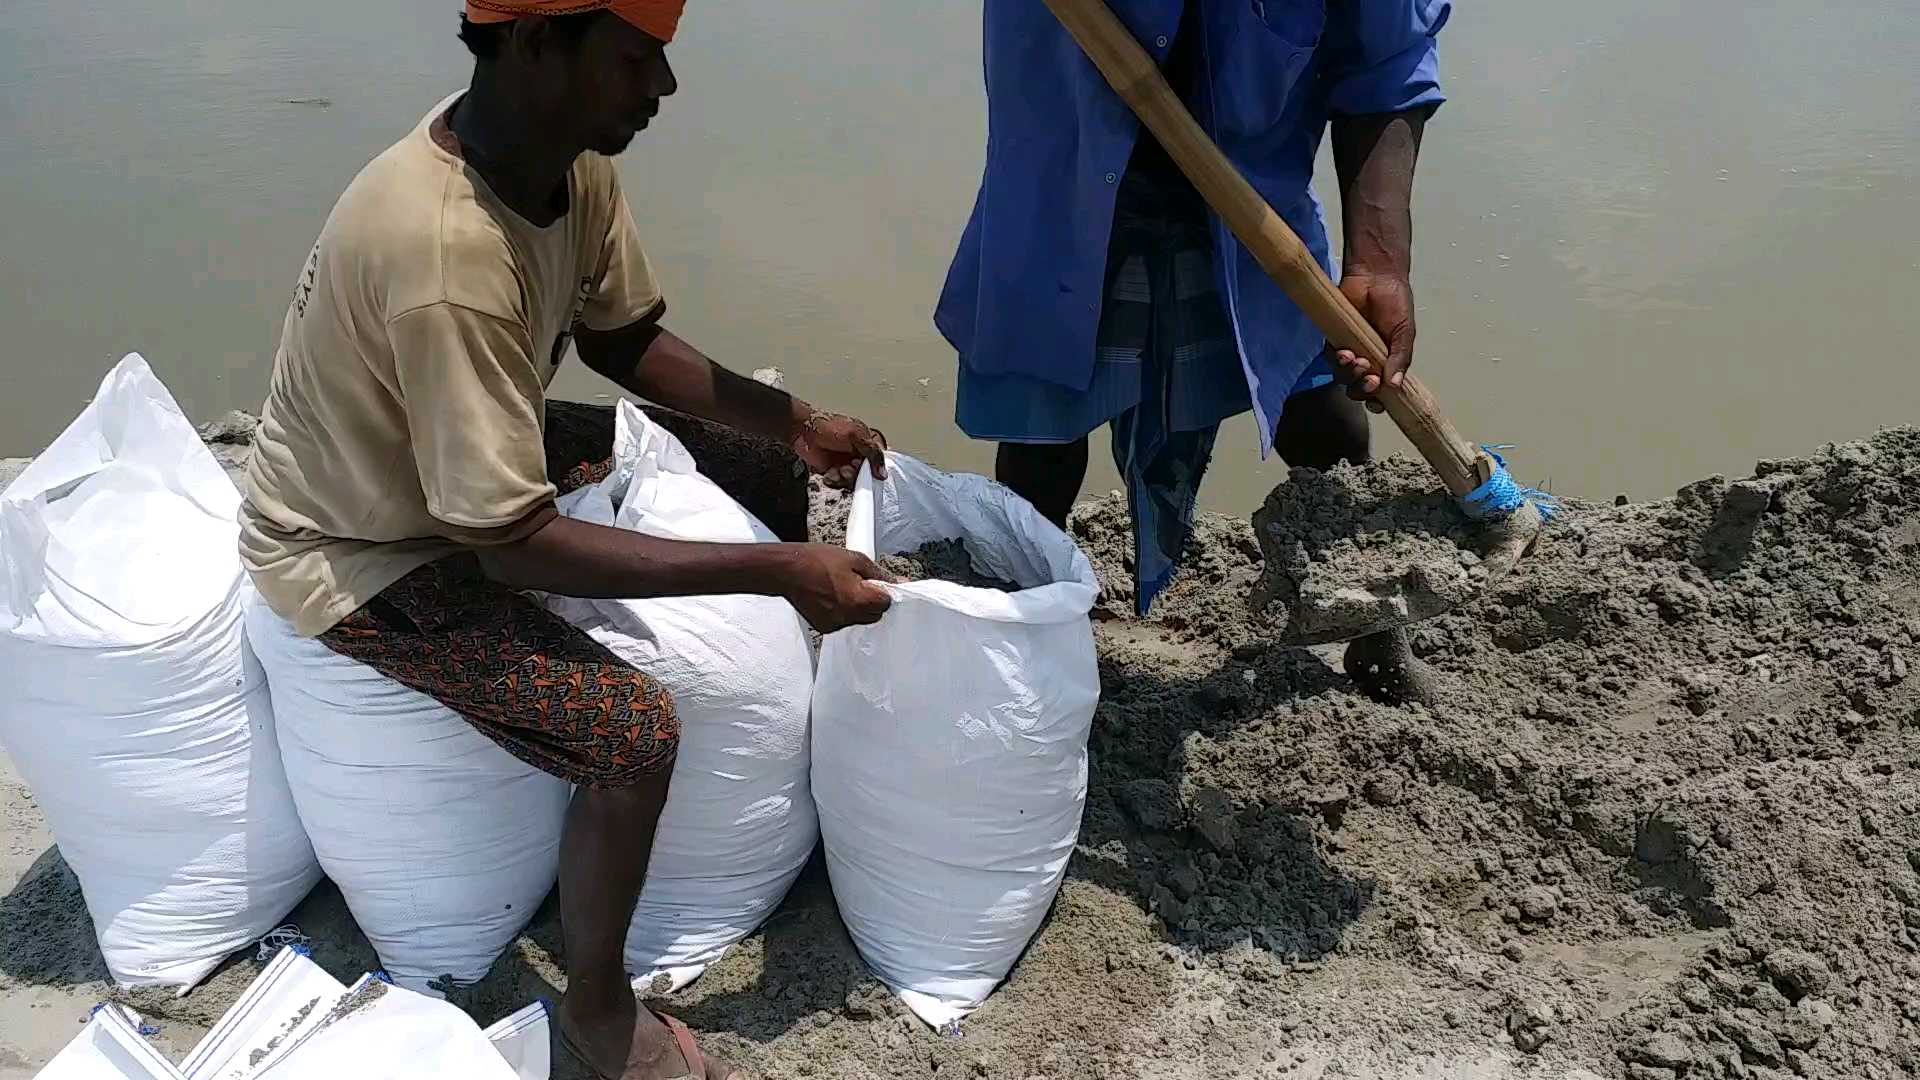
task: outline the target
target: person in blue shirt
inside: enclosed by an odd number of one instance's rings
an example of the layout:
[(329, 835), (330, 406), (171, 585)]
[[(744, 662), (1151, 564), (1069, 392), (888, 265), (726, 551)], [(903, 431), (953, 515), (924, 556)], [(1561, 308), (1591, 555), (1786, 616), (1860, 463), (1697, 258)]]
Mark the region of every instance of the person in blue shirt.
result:
[[(1111, 424), (1114, 459), (1125, 480), (1135, 530), (1136, 608), (1143, 616), (1176, 572), (1220, 422), (1250, 409), (1256, 416), (1263, 456), (1275, 450), (1288, 465), (1323, 467), (1369, 457), (1368, 407), (1383, 381), (1397, 382), (1412, 360), (1415, 326), (1410, 270), (1412, 181), (1424, 123), (1442, 100), (1435, 38), (1450, 15), (1450, 0), (1109, 0), (1116, 14), (1150, 52), (1199, 123), (1301, 238), (1390, 345), (1384, 368), (1327, 346), (1323, 336), (1252, 259), (1039, 0), (985, 0), (984, 48), (989, 130), (984, 178), (936, 310), (935, 324), (960, 355), (956, 422), (971, 437), (998, 442), (997, 477), (1062, 526), (1085, 480), (1090, 432)], [(1422, 697), (1425, 682), (1402, 632), (1355, 642), (1346, 669), (1366, 688), (1394, 698)], [(1311, 188), (1316, 155), (1329, 129), (1343, 212), (1343, 267), (1333, 264), (1323, 212)]]

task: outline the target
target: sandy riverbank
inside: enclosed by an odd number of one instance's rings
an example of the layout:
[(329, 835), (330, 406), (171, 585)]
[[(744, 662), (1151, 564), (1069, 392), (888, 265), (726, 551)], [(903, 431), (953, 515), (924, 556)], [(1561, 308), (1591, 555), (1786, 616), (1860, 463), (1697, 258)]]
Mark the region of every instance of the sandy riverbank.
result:
[[(1617, 507), (1569, 506), (1522, 569), (1464, 610), (1421, 626), (1415, 646), (1439, 671), (1444, 692), (1432, 707), (1385, 707), (1358, 694), (1337, 667), (1337, 652), (1267, 649), (1239, 601), (1256, 577), (1258, 550), (1244, 521), (1208, 518), (1188, 569), (1149, 622), (1098, 622), (1104, 684), (1083, 842), (1053, 915), (1009, 983), (955, 1040), (922, 1030), (865, 975), (840, 926), (822, 875), (811, 873), (769, 925), (670, 1005), (723, 1049), (777, 1077), (1308, 1077), (1901, 1077), (1920, 1068), (1920, 679), (1920, 430), (1908, 429), (1760, 467), (1750, 480), (1701, 480), (1666, 501)], [(25, 1077), (76, 1030), (90, 1005), (109, 995), (79, 895), (18, 780), (0, 774), (0, 1080)], [(467, 1002), (483, 1023), (557, 987), (550, 908)], [(258, 968), (242, 957), (185, 1000), (137, 999), (178, 1055)], [(316, 940), (316, 960), (347, 979), (375, 963), (335, 892), (325, 886), (289, 919)], [(1112, 498), (1083, 506), (1073, 529), (1109, 584), (1111, 606), (1126, 610), (1124, 512)]]

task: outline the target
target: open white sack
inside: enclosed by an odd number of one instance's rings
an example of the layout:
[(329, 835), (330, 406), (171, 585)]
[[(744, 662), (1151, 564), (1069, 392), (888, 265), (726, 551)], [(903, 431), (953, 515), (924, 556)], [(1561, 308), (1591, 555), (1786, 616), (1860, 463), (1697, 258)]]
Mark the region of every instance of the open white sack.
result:
[(317, 883), (320, 872), (293, 806), (276, 745), (274, 718), (263, 672), (246, 643), (241, 612), (250, 591), (237, 555), (237, 491), (143, 359), (131, 354), (116, 366), (78, 418), (0, 496), (0, 686), (0, 740), (40, 802), (63, 856), (78, 876), (108, 970), (123, 985), (193, 986), (230, 954), (266, 934)]
[(853, 939), (867, 963), (921, 1019), (943, 1028), (979, 1006), (1008, 973), (1051, 906), (1077, 839), (1087, 788), (1087, 743), (1100, 689), (1089, 614), (1099, 591), (1091, 563), (1070, 539), (1012, 491), (981, 476), (942, 473), (906, 455), (890, 454), (885, 482), (864, 469), (852, 501), (847, 546), (870, 556), (910, 552), (932, 541), (964, 539), (977, 572), (1024, 587), (1014, 594), (934, 580), (888, 585), (894, 605), (878, 624), (829, 634), (823, 644), (814, 697), (813, 786), (834, 894)]
[[(771, 915), (803, 868), (819, 836), (809, 784), (809, 715), (813, 681), (813, 656), (802, 620), (785, 600), (748, 594), (618, 601), (547, 597), (548, 606), (670, 691), (681, 723), (680, 749), (626, 948), (627, 967), (645, 984), (664, 974), (672, 990), (685, 986)], [(775, 534), (699, 471), (681, 442), (631, 404), (623, 402), (617, 411), (613, 474), (606, 481), (561, 501), (567, 515), (663, 538), (734, 543), (775, 542)]]

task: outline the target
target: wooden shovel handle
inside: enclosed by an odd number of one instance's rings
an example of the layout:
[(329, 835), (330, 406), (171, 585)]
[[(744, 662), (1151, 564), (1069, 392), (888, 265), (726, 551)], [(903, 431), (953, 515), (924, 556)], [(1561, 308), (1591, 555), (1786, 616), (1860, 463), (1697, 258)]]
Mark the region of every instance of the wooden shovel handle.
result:
[[(1344, 296), (1294, 232), (1216, 146), (1166, 82), (1157, 65), (1102, 0), (1044, 0), (1111, 85), (1155, 136), (1211, 207), (1282, 289), (1310, 318), (1333, 346), (1347, 349), (1383, 365), (1389, 352), (1382, 338)], [(1422, 383), (1409, 372), (1399, 388), (1383, 386), (1375, 397), (1457, 498), (1484, 484), (1494, 465), (1489, 456), (1461, 438)]]

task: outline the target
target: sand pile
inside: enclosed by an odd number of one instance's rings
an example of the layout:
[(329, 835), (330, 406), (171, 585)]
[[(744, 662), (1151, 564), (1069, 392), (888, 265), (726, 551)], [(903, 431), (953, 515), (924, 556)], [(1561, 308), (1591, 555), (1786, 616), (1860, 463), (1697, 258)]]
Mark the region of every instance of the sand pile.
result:
[[(1751, 480), (1702, 480), (1663, 502), (1607, 508), (1570, 504), (1521, 568), (1460, 610), (1420, 626), (1414, 642), (1444, 685), (1433, 707), (1388, 707), (1360, 695), (1337, 669), (1337, 650), (1271, 649), (1242, 601), (1259, 577), (1259, 548), (1246, 521), (1203, 520), (1185, 572), (1148, 620), (1098, 622), (1104, 680), (1083, 841), (1053, 914), (1008, 984), (953, 1040), (923, 1030), (872, 981), (853, 954), (816, 866), (765, 930), (668, 1005), (736, 1057), (774, 1076), (875, 1078), (1552, 1077), (1901, 1077), (1920, 1073), (1920, 678), (1920, 430), (1904, 429), (1800, 459), (1762, 463)], [(45, 856), (0, 905), (0, 998), (22, 985), (74, 984), (76, 1000), (102, 992), (84, 913), (57, 857)], [(462, 996), (484, 1023), (556, 986), (556, 930), (548, 910), (484, 986)], [(1110, 611), (1131, 609), (1125, 509), (1112, 497), (1081, 508), (1073, 530), (1100, 570)], [(334, 895), (326, 889), (294, 919), (317, 939), (316, 960), (343, 975), (370, 961)], [(221, 1004), (204, 991), (180, 1002), (142, 1001), (179, 1040)], [(1371, 484), (1407, 468), (1387, 463), (1353, 475)]]
[[(1571, 506), (1521, 568), (1465, 610), (1420, 626), (1414, 645), (1443, 675), (1443, 698), (1432, 710), (1386, 708), (1360, 697), (1313, 653), (1258, 650), (1257, 637), (1217, 596), (1255, 573), (1239, 523), (1210, 521), (1196, 553), (1200, 573), (1178, 584), (1154, 620), (1191, 648), (1184, 656), (1144, 627), (1102, 626), (1109, 666), (1089, 848), (1107, 834), (1175, 938), (1226, 968), (1247, 951), (1312, 969), (1307, 978), (1252, 983), (1251, 1013), (1292, 1014), (1299, 1035), (1328, 1040), (1371, 1069), (1448, 1045), (1495, 1045), (1565, 1066), (1624, 1076), (1897, 1076), (1916, 1070), (1920, 928), (1920, 737), (1911, 668), (1920, 640), (1920, 432), (1905, 429), (1803, 459), (1762, 463), (1749, 481), (1702, 480), (1661, 503), (1610, 508)], [(1084, 544), (1108, 553), (1125, 519), (1111, 500), (1076, 522)], [(1356, 980), (1378, 980), (1360, 1028), (1348, 997)], [(1392, 483), (1402, 467), (1387, 463), (1362, 472), (1369, 483)]]

